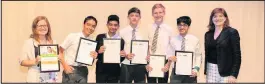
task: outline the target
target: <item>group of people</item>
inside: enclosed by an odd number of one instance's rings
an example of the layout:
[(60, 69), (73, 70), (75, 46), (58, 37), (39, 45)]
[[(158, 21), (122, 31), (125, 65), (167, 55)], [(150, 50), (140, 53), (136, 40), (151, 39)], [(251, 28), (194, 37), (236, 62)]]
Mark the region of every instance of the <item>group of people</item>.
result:
[[(148, 32), (143, 32), (138, 24), (141, 18), (141, 11), (136, 7), (129, 9), (128, 14), (129, 25), (119, 31), (117, 31), (120, 27), (119, 15), (109, 15), (106, 26), (108, 28), (108, 32), (97, 35), (96, 39), (97, 45), (96, 50), (90, 52), (90, 56), (97, 60), (96, 65), (96, 83), (132, 83), (132, 81), (135, 83), (168, 83), (168, 78), (170, 77), (170, 83), (197, 83), (197, 77), (201, 67), (202, 59), (202, 53), (200, 50), (200, 46), (199, 39), (195, 36), (188, 33), (192, 21), (189, 16), (182, 16), (176, 19), (176, 27), (178, 31), (178, 35), (174, 35), (174, 32), (172, 28), (164, 22), (164, 17), (166, 13), (166, 8), (161, 4), (155, 4), (152, 8), (153, 24), (149, 25)], [(229, 25), (229, 19), (226, 11), (222, 8), (215, 8), (211, 13), (208, 26), (209, 30), (205, 34), (204, 42), (205, 54), (205, 66), (204, 73), (206, 76), (206, 83), (235, 83), (238, 76), (241, 62), (240, 37), (238, 31)], [(23, 47), (21, 56), (19, 61), (21, 66), (25, 66), (29, 68), (27, 78), (27, 82), (58, 82), (58, 72), (40, 73), (38, 65), (41, 59), (38, 55), (38, 44), (55, 44), (55, 42), (51, 36), (51, 27), (48, 19), (44, 16), (37, 16), (33, 22), (32, 27), (32, 32), (30, 39), (26, 40)], [(81, 32), (69, 34), (59, 46), (59, 60), (63, 67), (62, 80), (63, 83), (87, 83), (88, 75), (88, 69), (86, 65), (75, 62), (75, 59), (80, 37), (94, 40), (91, 34), (92, 34), (97, 26), (97, 19), (92, 16), (87, 16), (83, 23), (83, 28)], [(166, 55), (166, 65), (161, 70), (165, 73), (163, 78), (148, 77), (148, 73), (154, 69), (147, 64), (131, 64), (130, 61), (134, 58), (134, 53), (130, 53), (131, 40), (149, 40), (149, 49), (148, 56), (146, 56), (146, 61), (150, 62), (150, 55), (154, 54), (159, 55)], [(120, 52), (121, 64), (111, 64), (103, 63), (104, 52), (106, 48), (103, 41), (104, 38), (117, 38), (121, 39), (121, 50)], [(181, 68), (173, 65), (179, 61), (175, 55), (176, 50), (183, 51), (190, 51), (194, 53), (192, 71), (192, 75), (181, 75), (175, 74), (175, 68)], [(171, 77), (169, 74), (170, 65), (173, 67)], [(48, 75), (51, 73), (56, 73), (56, 75)], [(44, 77), (44, 75), (48, 76), (50, 77)]]

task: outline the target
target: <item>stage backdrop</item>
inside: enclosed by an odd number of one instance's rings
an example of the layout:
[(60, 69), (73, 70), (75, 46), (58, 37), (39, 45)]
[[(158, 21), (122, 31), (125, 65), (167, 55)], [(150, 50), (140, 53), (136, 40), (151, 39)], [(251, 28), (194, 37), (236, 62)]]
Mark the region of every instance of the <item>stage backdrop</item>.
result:
[[(141, 19), (141, 29), (147, 32), (145, 27), (149, 24), (153, 23), (152, 13), (151, 12), (152, 6), (156, 3), (162, 3), (166, 8), (165, 23), (171, 26), (176, 34), (178, 34), (176, 28), (176, 18), (183, 16), (190, 16), (192, 20), (189, 33), (197, 36), (200, 40), (201, 49), (203, 53), (203, 60), (204, 58), (204, 35), (207, 30), (210, 14), (213, 9), (217, 7), (222, 7), (227, 11), (230, 21), (232, 27), (236, 28), (239, 32), (241, 39), (242, 64), (238, 78), (238, 82), (264, 82), (264, 17), (264, 1), (193, 1), (189, 2), (183, 1), (165, 1), (161, 2), (149, 1), (112, 1), (108, 2), (104, 1), (77, 1), (73, 2), (69, 1), (19, 1), (15, 2), (9, 1), (2, 1), (2, 31), (3, 35), (2, 40), (3, 41), (2, 48), (3, 51), (2, 56), (2, 74), (3, 82), (25, 82), (28, 68), (19, 66), (18, 58), (19, 58), (24, 40), (28, 39), (30, 34), (32, 33), (31, 28), (34, 17), (42, 15), (47, 16), (50, 22), (52, 30), (52, 35), (53, 39), (60, 43), (64, 40), (69, 33), (78, 32), (82, 31), (83, 22), (84, 18), (89, 15), (95, 16), (98, 20), (98, 25), (94, 34), (94, 36), (107, 31), (106, 25), (107, 17), (111, 14), (117, 14), (120, 18), (120, 29), (124, 28), (128, 24), (127, 15), (128, 10), (133, 7), (138, 7), (141, 11), (142, 18)], [(89, 67), (89, 73), (88, 82), (95, 82), (95, 65)], [(203, 74), (204, 64), (202, 64), (197, 82), (205, 82), (205, 75)]]

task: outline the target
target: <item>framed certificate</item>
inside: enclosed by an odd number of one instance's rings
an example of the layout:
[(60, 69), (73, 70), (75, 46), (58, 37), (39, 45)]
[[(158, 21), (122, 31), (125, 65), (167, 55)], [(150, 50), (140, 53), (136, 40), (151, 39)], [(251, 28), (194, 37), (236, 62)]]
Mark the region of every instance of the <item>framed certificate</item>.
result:
[(163, 78), (164, 76), (164, 71), (163, 73), (162, 68), (164, 68), (166, 61), (166, 56), (164, 55), (150, 55), (150, 60), (149, 65), (153, 68), (152, 71), (148, 72), (149, 73), (149, 77), (158, 77)]
[(38, 49), (40, 58), (40, 72), (59, 72), (60, 70), (60, 66), (58, 58), (59, 53), (58, 44), (46, 44), (48, 45), (44, 44), (46, 45), (38, 45)]
[(83, 38), (81, 36), (79, 43), (76, 55), (75, 62), (76, 62), (87, 65), (92, 66), (94, 61), (94, 58), (90, 56), (90, 52), (93, 51), (97, 50), (96, 49), (97, 42), (89, 39)]
[(120, 63), (120, 53), (121, 39), (116, 39), (104, 38), (103, 40), (104, 44), (102, 44), (106, 47), (103, 58), (103, 63)]
[(148, 54), (149, 45), (149, 41), (147, 40), (132, 40), (131, 43), (131, 47), (130, 52), (134, 54), (135, 54), (135, 55), (131, 61), (129, 62), (132, 64), (147, 64), (146, 58)]
[(193, 52), (187, 51), (175, 51), (175, 56), (177, 56), (177, 62), (175, 62), (175, 74), (180, 75), (191, 75), (192, 73), (193, 59)]

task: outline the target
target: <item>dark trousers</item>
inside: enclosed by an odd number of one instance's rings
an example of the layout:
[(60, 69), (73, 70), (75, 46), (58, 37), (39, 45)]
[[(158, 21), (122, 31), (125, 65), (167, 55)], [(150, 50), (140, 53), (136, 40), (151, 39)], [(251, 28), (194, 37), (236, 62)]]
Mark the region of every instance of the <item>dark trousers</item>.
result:
[(96, 83), (118, 83), (119, 81), (119, 76), (117, 75), (113, 75), (105, 73), (97, 73), (96, 76)]
[(75, 83), (87, 83), (88, 69), (86, 66), (71, 66), (74, 68), (73, 73), (67, 74), (63, 71), (62, 77), (63, 75), (62, 82), (63, 83), (72, 83), (70, 84)]
[(172, 73), (170, 79), (170, 83), (197, 83), (197, 76), (195, 77), (191, 77), (188, 75), (177, 75), (175, 74), (175, 70), (173, 67)]
[(134, 80), (134, 83), (145, 83), (145, 76), (146, 72), (145, 65), (129, 65), (121, 64), (121, 70), (120, 83), (132, 83), (132, 80)]
[(169, 71), (164, 73), (164, 78), (150, 77), (149, 76), (148, 71), (147, 74), (147, 83), (168, 83), (168, 81)]

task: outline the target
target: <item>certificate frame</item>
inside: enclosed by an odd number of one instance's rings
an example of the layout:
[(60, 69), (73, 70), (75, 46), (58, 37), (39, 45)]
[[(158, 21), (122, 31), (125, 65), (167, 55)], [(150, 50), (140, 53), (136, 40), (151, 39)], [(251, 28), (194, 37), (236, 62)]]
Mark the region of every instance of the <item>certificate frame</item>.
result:
[[(151, 56), (160, 57), (162, 60), (163, 58), (163, 63), (165, 67), (166, 61), (166, 55), (157, 55), (153, 54), (155, 55), (150, 55), (150, 62), (147, 64), (150, 64), (151, 60)], [(150, 76), (150, 72), (148, 72), (148, 77), (162, 78), (164, 78), (165, 74), (165, 72), (163, 72), (163, 77), (157, 76)], [(161, 70), (161, 69), (160, 68), (160, 70)]]
[[(147, 42), (147, 49), (146, 56), (148, 56), (149, 48), (149, 40), (131, 40), (130, 53), (132, 53), (133, 49), (132, 51), (133, 48), (132, 47), (134, 42)], [(147, 64), (147, 60), (146, 63), (137, 63), (133, 62), (133, 58), (131, 61), (130, 59), (130, 64), (141, 64), (146, 65)]]
[[(119, 62), (114, 62), (116, 63), (112, 62), (105, 62), (105, 57), (106, 55), (105, 54), (106, 50), (103, 54), (103, 61), (102, 59), (103, 63), (112, 64), (120, 64), (121, 62), (120, 61), (121, 57), (120, 59), (120, 54), (118, 55), (119, 57)], [(120, 47), (121, 45), (121, 39), (119, 38), (103, 38), (103, 44), (104, 46), (104, 41), (107, 40), (120, 40), (120, 43), (119, 46), (120, 44), (119, 48), (122, 48)], [(119, 49), (119, 53), (121, 50), (122, 49)]]
[[(49, 54), (56, 54), (57, 55), (58, 63), (54, 65), (58, 65), (57, 69), (58, 68), (59, 69), (51, 70), (43, 70), (44, 65), (41, 64), (44, 62), (40, 61), (39, 67), (40, 65), (40, 72), (59, 72), (60, 70), (60, 62), (58, 58), (59, 54), (59, 49), (58, 44), (39, 44), (38, 47), (38, 55), (41, 56), (43, 51), (42, 52), (42, 47), (46, 47), (47, 49), (47, 53), (46, 51), (47, 56)], [(50, 53), (48, 49), (51, 49), (51, 51)], [(53, 49), (54, 48), (56, 49)], [(55, 50), (57, 51), (54, 51)]]
[[(93, 40), (88, 39), (86, 38), (80, 37), (78, 46), (75, 58), (75, 62), (89, 66), (92, 66), (94, 62), (94, 59), (92, 59), (92, 63), (90, 64), (85, 63), (81, 62), (80, 63), (77, 59), (79, 53), (81, 42), (82, 40), (87, 41), (93, 42), (96, 43), (97, 46), (97, 42)], [(96, 47), (95, 50), (93, 51), (96, 51)]]
[[(193, 61), (194, 53), (191, 51), (177, 51), (179, 50), (175, 51), (175, 56), (177, 56), (177, 53), (191, 53), (192, 54), (191, 61), (191, 71), (189, 72), (192, 72), (193, 65)], [(176, 62), (174, 62), (174, 74), (177, 75), (183, 75), (181, 74), (176, 74)]]

